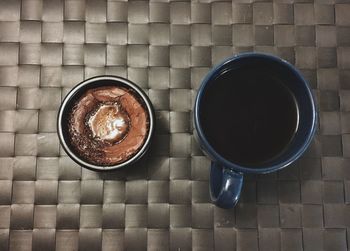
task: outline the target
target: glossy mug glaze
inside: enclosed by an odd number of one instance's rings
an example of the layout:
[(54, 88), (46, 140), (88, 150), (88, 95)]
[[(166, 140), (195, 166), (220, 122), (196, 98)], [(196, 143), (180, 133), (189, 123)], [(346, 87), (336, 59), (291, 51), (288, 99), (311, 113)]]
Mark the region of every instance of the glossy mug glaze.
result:
[[(224, 208), (231, 208), (235, 206), (240, 196), (243, 183), (243, 176), (245, 173), (256, 174), (262, 174), (274, 172), (286, 167), (298, 159), (306, 150), (310, 144), (316, 131), (317, 123), (317, 112), (312, 92), (307, 82), (296, 68), (286, 61), (274, 56), (266, 54), (252, 52), (239, 54), (227, 59), (212, 69), (205, 77), (197, 93), (194, 109), (194, 118), (195, 134), (201, 148), (211, 160), (210, 181), (210, 193), (212, 201), (218, 206)], [(208, 92), (208, 86), (212, 88), (219, 76), (229, 71), (239, 71), (254, 62), (254, 67), (263, 66), (271, 71), (279, 71), (282, 79), (289, 80), (284, 82), (293, 95), (298, 109), (298, 124), (292, 140), (285, 150), (277, 157), (261, 164), (261, 166), (249, 166), (236, 163), (225, 158), (208, 140), (208, 136), (203, 128), (205, 126), (201, 118), (201, 112), (203, 108), (203, 96), (211, 94)], [(218, 130), (220, 130), (220, 123), (217, 123)]]

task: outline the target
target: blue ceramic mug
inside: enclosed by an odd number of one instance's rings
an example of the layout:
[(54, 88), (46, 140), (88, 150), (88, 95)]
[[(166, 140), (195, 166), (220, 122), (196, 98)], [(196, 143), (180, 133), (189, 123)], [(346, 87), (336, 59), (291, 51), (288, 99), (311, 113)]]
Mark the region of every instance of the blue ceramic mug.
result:
[(197, 93), (194, 110), (194, 122), (197, 139), (201, 148), (211, 158), (210, 185), (210, 192), (212, 200), (217, 206), (224, 208), (233, 208), (239, 199), (245, 173), (258, 174), (270, 173), (281, 169), (296, 161), (306, 150), (313, 138), (317, 125), (317, 112), (312, 92), (307, 82), (296, 68), (288, 62), (272, 55), (257, 53), (243, 53), (227, 59), (212, 69), (204, 79)]

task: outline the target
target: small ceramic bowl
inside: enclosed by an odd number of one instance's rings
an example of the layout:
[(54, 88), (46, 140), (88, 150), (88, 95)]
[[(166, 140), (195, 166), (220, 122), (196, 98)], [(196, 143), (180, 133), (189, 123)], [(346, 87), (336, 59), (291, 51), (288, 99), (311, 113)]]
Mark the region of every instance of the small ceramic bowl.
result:
[[(97, 171), (104, 171), (117, 169), (134, 163), (142, 157), (148, 150), (155, 127), (155, 119), (154, 110), (151, 102), (142, 89), (132, 82), (121, 77), (113, 76), (98, 76), (91, 78), (84, 81), (75, 86), (65, 97), (59, 109), (57, 120), (57, 131), (60, 142), (67, 155), (78, 164), (83, 167)], [(88, 162), (75, 153), (74, 149), (70, 143), (68, 129), (68, 120), (72, 107), (77, 99), (89, 89), (103, 86), (114, 86), (125, 87), (133, 90), (136, 95), (143, 101), (149, 118), (149, 131), (146, 139), (142, 147), (138, 150), (136, 154), (124, 162), (114, 165), (105, 166), (93, 164)]]

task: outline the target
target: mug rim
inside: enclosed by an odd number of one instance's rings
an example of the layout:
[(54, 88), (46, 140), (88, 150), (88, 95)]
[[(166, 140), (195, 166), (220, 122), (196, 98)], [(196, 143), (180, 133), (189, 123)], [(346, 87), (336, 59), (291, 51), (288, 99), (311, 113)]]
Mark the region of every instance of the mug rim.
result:
[[(150, 144), (151, 139), (154, 133), (155, 125), (155, 116), (153, 107), (151, 101), (142, 89), (134, 83), (127, 79), (122, 77), (110, 75), (99, 75), (86, 79), (79, 83), (70, 90), (61, 103), (58, 113), (57, 118), (57, 132), (59, 140), (64, 150), (71, 159), (79, 165), (91, 170), (98, 171), (108, 171), (118, 169), (134, 162), (143, 156), (147, 150)], [(75, 95), (78, 94), (80, 89), (91, 84), (101, 80), (110, 80), (124, 84), (136, 92), (142, 99), (145, 103), (149, 117), (149, 131), (146, 140), (141, 148), (137, 152), (134, 156), (124, 162), (114, 165), (107, 166), (92, 164), (85, 161), (71, 150), (66, 141), (64, 137), (64, 134), (62, 126), (63, 118), (64, 111), (66, 107), (70, 102)]]
[[(281, 169), (289, 165), (298, 159), (306, 150), (310, 144), (316, 131), (317, 123), (317, 111), (314, 98), (310, 86), (297, 68), (287, 61), (271, 54), (254, 52), (247, 52), (243, 53), (237, 54), (227, 58), (215, 66), (210, 70), (202, 81), (195, 100), (194, 111), (194, 123), (200, 143), (204, 145), (205, 150), (214, 160), (220, 162), (225, 167), (227, 167), (242, 173), (270, 173)], [(282, 65), (292, 72), (300, 81), (302, 83), (311, 103), (312, 117), (312, 125), (302, 146), (290, 157), (288, 159), (277, 164), (264, 166), (258, 168), (254, 167), (245, 166), (229, 161), (216, 151), (207, 140), (200, 122), (199, 119), (199, 104), (205, 92), (206, 87), (214, 75), (215, 75), (222, 70), (228, 65), (243, 58), (260, 58), (274, 61)]]

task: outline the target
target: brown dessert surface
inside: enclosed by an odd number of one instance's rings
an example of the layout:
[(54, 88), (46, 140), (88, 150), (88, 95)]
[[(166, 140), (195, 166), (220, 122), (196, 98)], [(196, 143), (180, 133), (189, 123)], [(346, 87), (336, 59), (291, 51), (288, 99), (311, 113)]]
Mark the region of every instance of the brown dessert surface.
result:
[(145, 106), (135, 92), (130, 89), (124, 87), (110, 86), (105, 86), (87, 90), (75, 103), (70, 113), (69, 124), (70, 143), (79, 156), (89, 163), (93, 164), (109, 166), (125, 162), (136, 154), (141, 149), (147, 137), (149, 129), (149, 116)]

